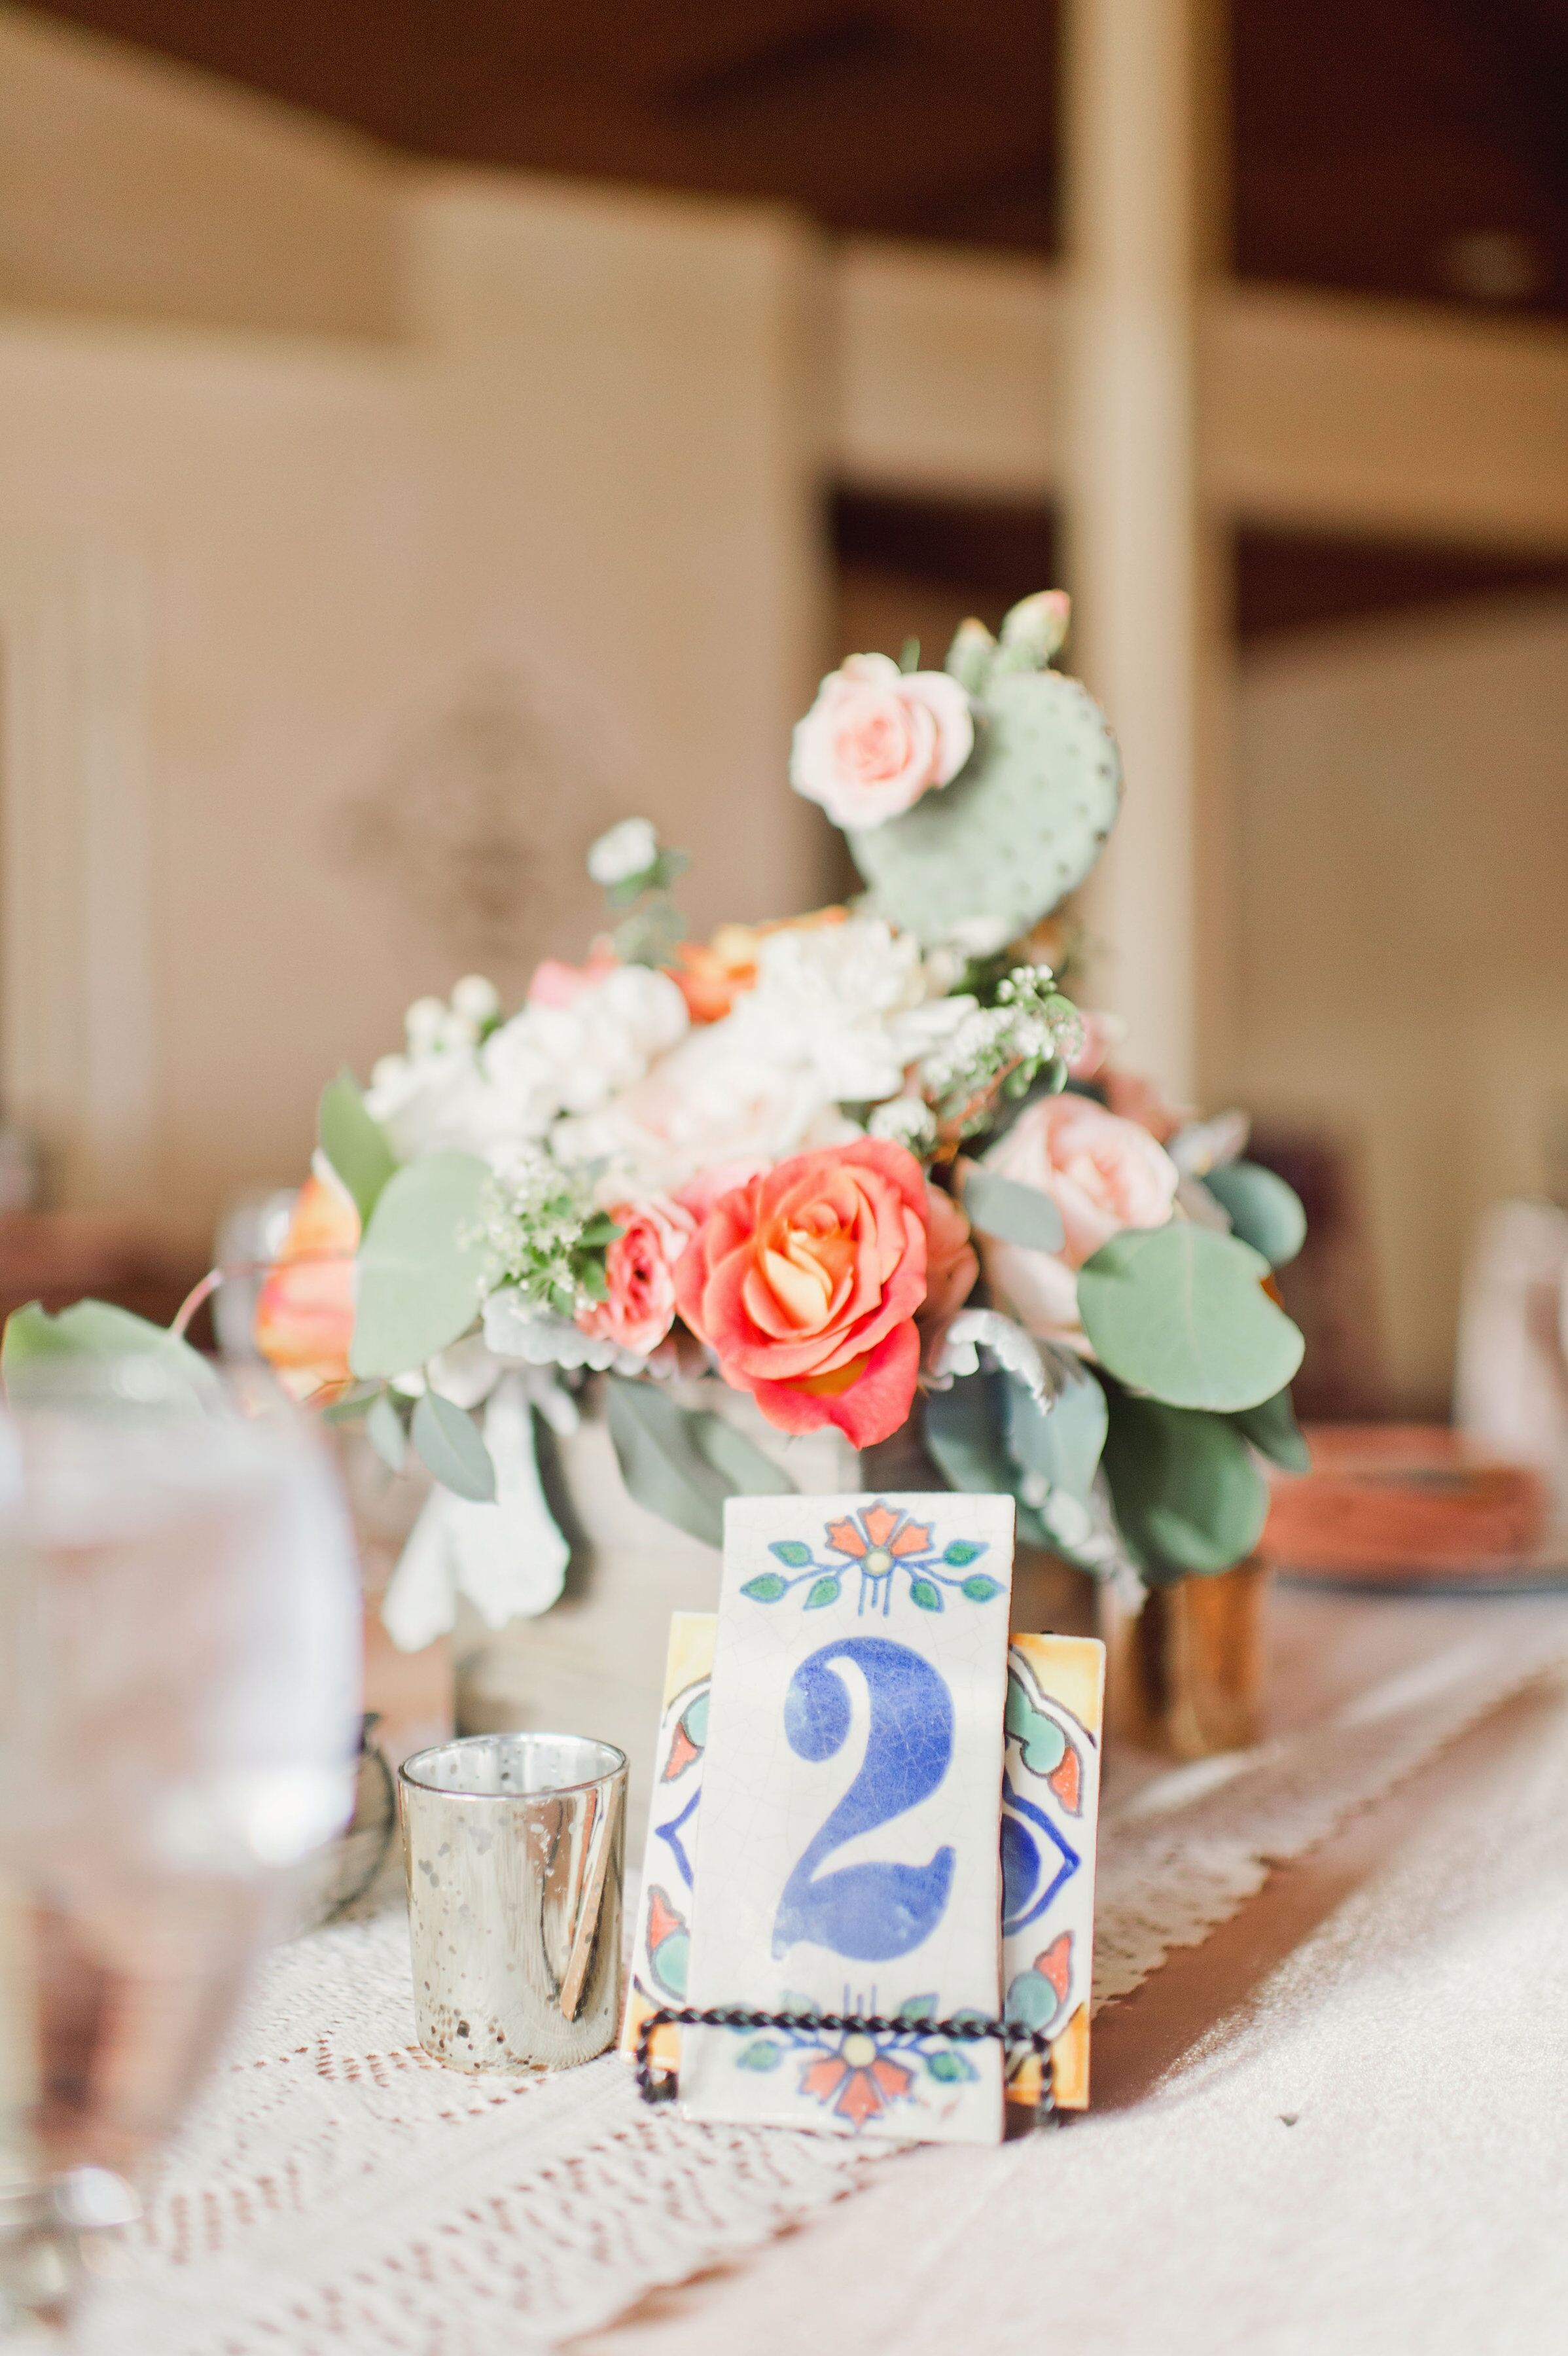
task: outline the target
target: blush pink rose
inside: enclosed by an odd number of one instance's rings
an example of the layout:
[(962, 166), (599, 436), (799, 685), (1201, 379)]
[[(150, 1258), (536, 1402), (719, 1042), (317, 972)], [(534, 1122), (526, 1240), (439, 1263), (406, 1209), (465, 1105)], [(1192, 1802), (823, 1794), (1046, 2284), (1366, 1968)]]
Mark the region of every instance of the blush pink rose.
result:
[(559, 1010), (569, 1008), (587, 989), (606, 979), (616, 969), (618, 961), (607, 947), (596, 945), (586, 964), (579, 968), (554, 958), (542, 958), (532, 975), (527, 995), (528, 1004)]
[(606, 1258), (607, 1301), (580, 1308), (575, 1320), (580, 1329), (595, 1338), (611, 1341), (627, 1351), (645, 1355), (659, 1346), (669, 1332), (676, 1312), (675, 1269), (696, 1231), (697, 1220), (690, 1210), (665, 1196), (635, 1205), (620, 1205), (609, 1213), (623, 1231), (607, 1248)]
[(1068, 1058), (1068, 1072), (1074, 1079), (1088, 1080), (1099, 1074), (1113, 1049), (1124, 1035), (1126, 1027), (1118, 1018), (1100, 1012), (1079, 1011), (1082, 1043), (1077, 1055)]
[(928, 790), (947, 785), (966, 763), (973, 747), (973, 724), (968, 696), (957, 681), (943, 672), (902, 673), (891, 658), (873, 654), (850, 656), (839, 670), (823, 680), (813, 705), (793, 732), (789, 780), (798, 792), (818, 802), (840, 827), (875, 827), (906, 811)]
[(864, 1136), (848, 1143), (791, 1157), (716, 1200), (676, 1271), (676, 1299), (686, 1323), (714, 1351), (725, 1380), (752, 1394), (767, 1420), (793, 1433), (835, 1424), (857, 1448), (886, 1439), (906, 1421), (920, 1363), (915, 1316), (926, 1300), (933, 1211), (921, 1167), (907, 1148)]
[(1162, 1227), (1173, 1214), (1179, 1173), (1171, 1158), (1144, 1127), (1110, 1112), (1089, 1098), (1066, 1093), (1031, 1105), (984, 1160), (986, 1169), (1049, 1195), (1061, 1215), (1065, 1238), (1059, 1254), (1046, 1253), (999, 1240), (982, 1239), (986, 1275), (995, 1295), (1029, 1330), (1043, 1338), (1072, 1338), (1079, 1333), (1075, 1273), (1110, 1237), (1127, 1227)]
[(1112, 1112), (1122, 1119), (1134, 1122), (1164, 1145), (1182, 1126), (1184, 1116), (1167, 1103), (1156, 1083), (1143, 1076), (1113, 1070), (1101, 1074)]

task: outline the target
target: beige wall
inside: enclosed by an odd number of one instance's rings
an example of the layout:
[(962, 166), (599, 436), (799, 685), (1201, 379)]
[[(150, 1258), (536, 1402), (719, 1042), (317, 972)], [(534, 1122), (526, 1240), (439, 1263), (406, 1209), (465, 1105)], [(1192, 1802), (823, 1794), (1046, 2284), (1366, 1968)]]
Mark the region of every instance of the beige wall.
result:
[(403, 293), (401, 170), (369, 142), (152, 55), (0, 5), (0, 303), (129, 317), (256, 326), (295, 332), (388, 336), (398, 332)]
[(1481, 605), (1443, 616), (1337, 629), (1251, 659), (1243, 668), (1240, 733), (1241, 990), (1237, 1092), (1262, 1114), (1344, 1132), (1363, 1160), (1392, 1384), (1403, 1403), (1441, 1410), (1448, 1395), (1460, 1261), (1482, 1206), (1500, 1194), (1543, 1186), (1542, 1130), (1553, 1099), (1568, 1095), (1568, 603)]
[[(97, 48), (38, 35), (0, 14), (0, 87), (20, 59), (35, 107), (29, 135), (80, 193), (81, 236), (48, 247), (34, 174), (0, 172), (0, 252), (12, 257), (0, 318), (0, 647), (4, 673), (4, 1071), (7, 1109), (44, 1136), (64, 1200), (139, 1203), (195, 1234), (236, 1186), (289, 1176), (305, 1159), (320, 1079), (397, 1043), (403, 1002), (479, 963), (515, 994), (540, 952), (582, 953), (599, 906), (580, 865), (590, 836), (616, 816), (644, 809), (698, 856), (686, 897), (698, 924), (809, 902), (824, 871), (825, 834), (782, 783), (788, 725), (814, 679), (822, 622), (809, 416), (797, 382), (814, 253), (806, 231), (766, 211), (449, 175), (392, 175), (333, 135), (194, 81), (135, 65), (107, 93)], [(123, 155), (178, 155), (182, 209), (211, 189), (220, 246), (153, 284), (174, 223), (149, 198), (117, 256), (93, 226), (91, 157), (107, 109)], [(290, 189), (322, 230), (316, 319), (280, 314), (278, 268), (298, 242)], [(84, 282), (71, 252), (91, 252), (109, 281)]]

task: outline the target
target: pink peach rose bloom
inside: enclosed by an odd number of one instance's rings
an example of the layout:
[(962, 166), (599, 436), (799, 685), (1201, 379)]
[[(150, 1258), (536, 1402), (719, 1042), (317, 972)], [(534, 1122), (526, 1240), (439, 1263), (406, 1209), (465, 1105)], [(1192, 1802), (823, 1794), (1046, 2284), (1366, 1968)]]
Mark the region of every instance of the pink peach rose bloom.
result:
[(637, 1205), (622, 1204), (609, 1213), (623, 1231), (608, 1248), (606, 1258), (607, 1301), (580, 1308), (575, 1320), (580, 1330), (595, 1338), (611, 1341), (623, 1349), (644, 1356), (655, 1349), (668, 1334), (676, 1312), (675, 1269), (696, 1231), (697, 1222), (692, 1212), (666, 1196)]
[(947, 785), (966, 763), (973, 747), (973, 723), (968, 695), (946, 672), (919, 671), (904, 674), (888, 656), (870, 654), (850, 656), (839, 670), (823, 680), (813, 705), (794, 730), (789, 776), (796, 791), (818, 802), (840, 827), (872, 828), (908, 810), (927, 790)]
[(726, 1383), (751, 1393), (767, 1420), (792, 1433), (835, 1424), (860, 1449), (889, 1437), (908, 1418), (918, 1373), (920, 1348), (915, 1320), (928, 1296), (929, 1251), (935, 1213), (921, 1167), (908, 1150), (886, 1141), (861, 1136), (847, 1144), (793, 1156), (716, 1200), (676, 1270), (676, 1296), (684, 1323), (714, 1351)]
[(1184, 1115), (1168, 1104), (1157, 1084), (1144, 1076), (1113, 1070), (1101, 1074), (1112, 1112), (1136, 1124), (1163, 1144), (1183, 1126)]
[(1110, 1237), (1123, 1229), (1162, 1227), (1173, 1215), (1179, 1173), (1172, 1159), (1144, 1128), (1106, 1110), (1089, 1098), (1068, 1093), (1033, 1104), (984, 1158), (985, 1169), (1045, 1194), (1055, 1203), (1062, 1219), (1065, 1238), (1059, 1254), (1046, 1253), (996, 1239), (982, 1238), (987, 1279), (1000, 1301), (1039, 1337), (1069, 1339), (1079, 1334), (1075, 1273)]

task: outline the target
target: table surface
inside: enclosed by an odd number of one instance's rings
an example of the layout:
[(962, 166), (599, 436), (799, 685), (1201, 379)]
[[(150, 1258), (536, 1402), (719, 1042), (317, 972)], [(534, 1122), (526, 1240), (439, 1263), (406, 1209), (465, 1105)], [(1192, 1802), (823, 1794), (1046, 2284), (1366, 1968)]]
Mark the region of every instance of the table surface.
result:
[(702, 2126), (639, 2106), (618, 2060), (532, 2082), (467, 2079), (435, 2067), (413, 2042), (405, 1932), (392, 1917), (320, 1933), (277, 1955), (171, 2163), (150, 2217), (141, 2276), (87, 2319), (81, 2346), (102, 2356), (938, 2356), (1077, 2347), (1097, 2356), (1533, 2352), (1568, 2345), (1568, 2237), (1562, 2232), (1568, 2013), (1568, 1598), (1400, 1602), (1280, 1592), (1271, 1600), (1271, 1739), (1255, 1752), (1174, 1771), (1123, 1758), (1108, 1777), (1097, 1986), (1128, 1988), (1096, 2015), (1091, 2112), (994, 2150), (929, 2147), (871, 2158), (822, 2136)]
[(616, 2327), (570, 2343), (579, 2356), (728, 2356), (738, 2347), (784, 2356), (894, 2350), (914, 2356), (983, 2348), (992, 2356), (1075, 2347), (1094, 2356), (1178, 2356), (1229, 2350), (1257, 2356), (1558, 2351), (1568, 2345), (1568, 2239), (1562, 2228), (1568, 2139), (1568, 1679), (1560, 1672), (1527, 1687), (1305, 1859), (1282, 1867), (1240, 1913), (1100, 2014), (1094, 2034), (1094, 2108), (1083, 2118), (990, 2155), (926, 2149), (897, 2159), (867, 2189), (756, 2254), (690, 2286), (652, 2295)]

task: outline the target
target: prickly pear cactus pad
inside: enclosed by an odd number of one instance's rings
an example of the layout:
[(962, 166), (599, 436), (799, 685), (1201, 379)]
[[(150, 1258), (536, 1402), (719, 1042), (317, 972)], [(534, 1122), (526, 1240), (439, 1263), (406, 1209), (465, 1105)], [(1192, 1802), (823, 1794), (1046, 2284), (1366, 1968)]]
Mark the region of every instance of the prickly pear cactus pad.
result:
[(880, 826), (848, 832), (856, 865), (886, 916), (929, 945), (950, 938), (996, 947), (1028, 931), (1087, 876), (1109, 835), (1121, 806), (1121, 762), (1106, 718), (1079, 681), (1046, 668), (1060, 630), (1042, 626), (1042, 606), (1051, 621), (1066, 602), (1030, 598), (1008, 615), (998, 643), (972, 621), (962, 625), (946, 665), (975, 698), (975, 751), (950, 785)]

